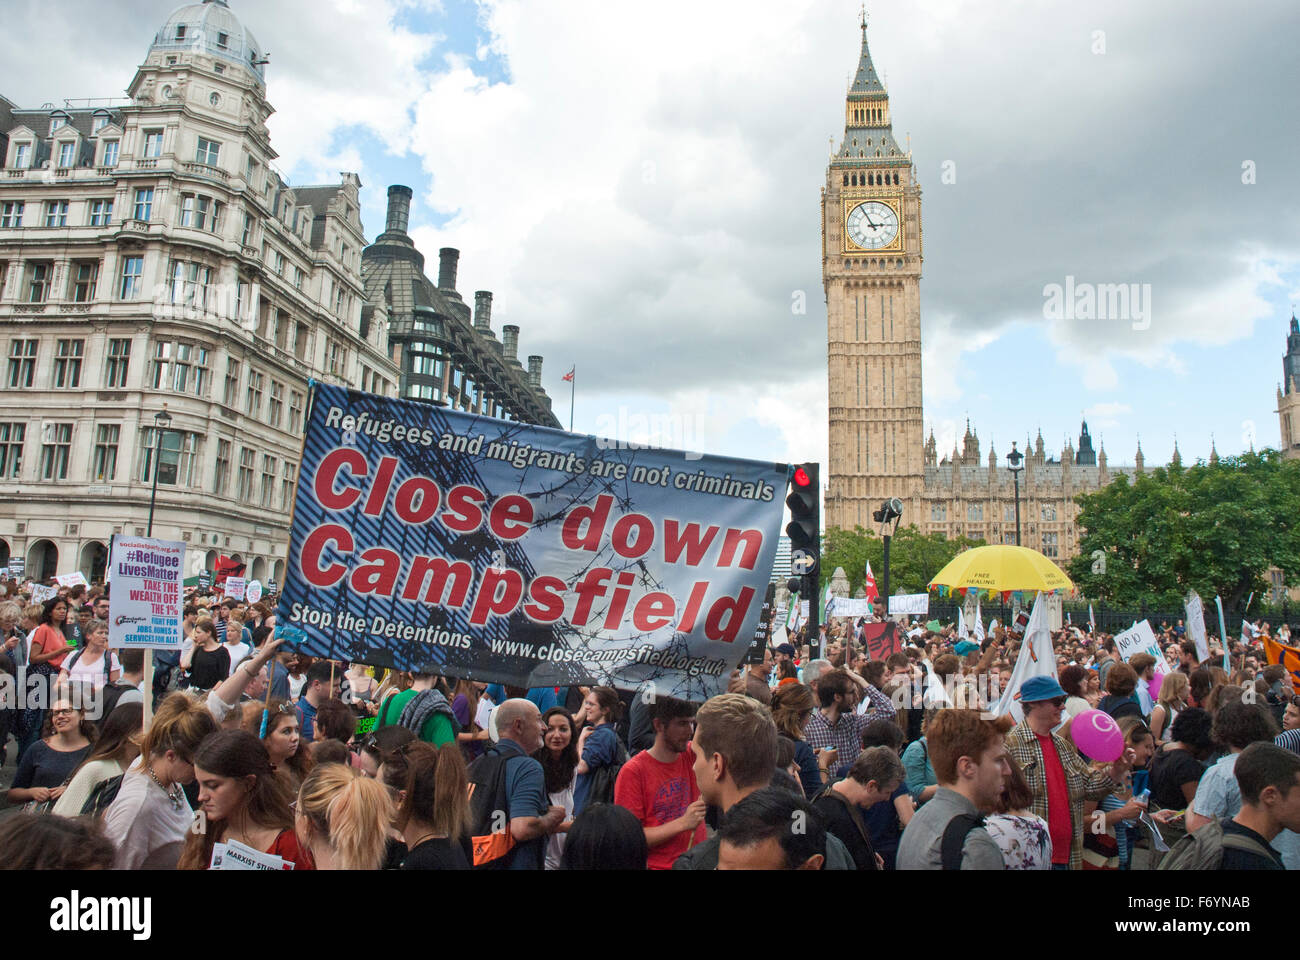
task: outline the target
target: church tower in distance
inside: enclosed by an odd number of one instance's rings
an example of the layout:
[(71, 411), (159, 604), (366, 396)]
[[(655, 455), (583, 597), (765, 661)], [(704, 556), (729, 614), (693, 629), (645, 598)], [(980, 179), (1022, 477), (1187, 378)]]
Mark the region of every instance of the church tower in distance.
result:
[(860, 60), (846, 98), (844, 139), (830, 160), (822, 201), (823, 278), (827, 305), (829, 414), (829, 484), (826, 494), (826, 527), (871, 527), (871, 514), (885, 498), (898, 497), (905, 502), (904, 523), (922, 525), (923, 457), (922, 368), (919, 291), (922, 265), (921, 195), (910, 153), (895, 141), (888, 95), (870, 58), (864, 14)]

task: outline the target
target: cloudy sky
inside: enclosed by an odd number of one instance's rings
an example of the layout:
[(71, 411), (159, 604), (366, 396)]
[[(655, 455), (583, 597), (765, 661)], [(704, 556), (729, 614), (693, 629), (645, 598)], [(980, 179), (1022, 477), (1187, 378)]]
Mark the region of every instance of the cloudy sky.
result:
[[(656, 428), (667, 444), (768, 460), (825, 459), (825, 318), (820, 276), (819, 203), (831, 138), (840, 141), (844, 90), (859, 54), (858, 3), (844, 0), (664, 0), (651, 6), (605, 0), (293, 0), (231, 3), (271, 56), (268, 77), (273, 144), (292, 183), (332, 181), (342, 169), (361, 173), (368, 235), (382, 231), (386, 185), (401, 182), (414, 187), (413, 234), (431, 262), (442, 245), (461, 249), (460, 290), (494, 290), (494, 322), (521, 326), (521, 353), (545, 354), (544, 380), (562, 422), (570, 415), (565, 370), (577, 365), (576, 430), (610, 434)], [(1131, 463), (1139, 434), (1149, 463), (1168, 459), (1176, 435), (1185, 460), (1208, 456), (1212, 433), (1222, 454), (1279, 443), (1274, 394), (1291, 304), (1300, 299), (1300, 142), (1292, 42), (1300, 28), (1300, 9), (1290, 0), (1259, 0), (1236, 12), (1205, 0), (1065, 4), (1017, 0), (900, 0), (872, 5), (868, 39), (889, 88), (896, 139), (910, 143), (923, 191), (925, 410), (943, 451), (970, 420), (1000, 454), (1038, 428), (1053, 453), (1086, 415), (1114, 463)], [(152, 0), (25, 0), (10, 4), (0, 43), (4, 95), (23, 106), (121, 93), (174, 4)], [(1145, 312), (1108, 321), (1049, 315), (1044, 289), (1077, 284), (1138, 284)]]

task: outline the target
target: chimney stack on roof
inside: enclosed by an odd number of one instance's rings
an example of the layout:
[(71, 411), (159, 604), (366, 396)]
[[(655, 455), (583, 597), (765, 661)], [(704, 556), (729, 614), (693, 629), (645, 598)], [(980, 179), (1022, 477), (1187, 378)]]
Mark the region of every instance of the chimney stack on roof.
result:
[(474, 326), (476, 330), (485, 335), (492, 336), (491, 321), (491, 314), (493, 294), (488, 291), (479, 291), (475, 293)]
[(455, 291), (456, 287), (459, 251), (453, 248), (442, 248), (439, 252), (440, 267), (439, 271), (438, 290)]
[(518, 363), (517, 355), (518, 337), (520, 328), (516, 325), (512, 325), (508, 324), (503, 326), (502, 340), (504, 355), (506, 360)]
[(411, 188), (403, 185), (393, 185), (388, 188), (388, 203), (385, 232), (406, 234), (409, 226), (409, 211), (413, 192)]
[(537, 390), (541, 390), (541, 377), (543, 361), (543, 357), (539, 355), (532, 355), (528, 357), (528, 380), (531, 386)]

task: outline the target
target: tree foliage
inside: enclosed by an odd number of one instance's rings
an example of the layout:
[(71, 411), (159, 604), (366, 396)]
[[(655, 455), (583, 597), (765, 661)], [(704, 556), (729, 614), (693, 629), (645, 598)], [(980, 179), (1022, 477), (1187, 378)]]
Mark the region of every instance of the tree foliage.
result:
[(1119, 605), (1178, 605), (1189, 589), (1195, 589), (1207, 603), (1218, 593), (1228, 609), (1239, 610), (1251, 592), (1262, 593), (1266, 588), (1265, 573), (1274, 566), (1290, 581), (1300, 572), (1300, 460), (1285, 460), (1278, 451), (1267, 450), (1185, 468), (1170, 465), (1131, 480), (1122, 475), (1100, 492), (1079, 495), (1080, 554), (1069, 563), (1069, 574), (1083, 595)]
[[(960, 537), (951, 541), (941, 534), (922, 534), (915, 525), (898, 528), (891, 541), (890, 560), (890, 593), (897, 594), (926, 592), (929, 581), (958, 553), (971, 547), (984, 545), (984, 541)], [(857, 525), (853, 531), (836, 528), (828, 528), (822, 553), (822, 571), (820, 577), (823, 591), (837, 566), (843, 568), (849, 580), (852, 594), (865, 584), (865, 565), (869, 559), (880, 592), (884, 592), (883, 539), (870, 530)]]

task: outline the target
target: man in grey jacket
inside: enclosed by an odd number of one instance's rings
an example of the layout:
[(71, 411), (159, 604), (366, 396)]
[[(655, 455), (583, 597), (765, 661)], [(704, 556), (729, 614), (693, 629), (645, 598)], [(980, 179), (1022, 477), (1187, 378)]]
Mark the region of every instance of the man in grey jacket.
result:
[(920, 808), (903, 832), (896, 860), (899, 870), (942, 870), (945, 834), (954, 851), (960, 842), (960, 870), (1000, 870), (1005, 868), (1000, 850), (983, 826), (983, 816), (992, 812), (1004, 788), (1004, 780), (1010, 773), (1004, 736), (1006, 721), (986, 720), (978, 710), (949, 709), (939, 710), (929, 725), (926, 742), (939, 788), (931, 800)]

